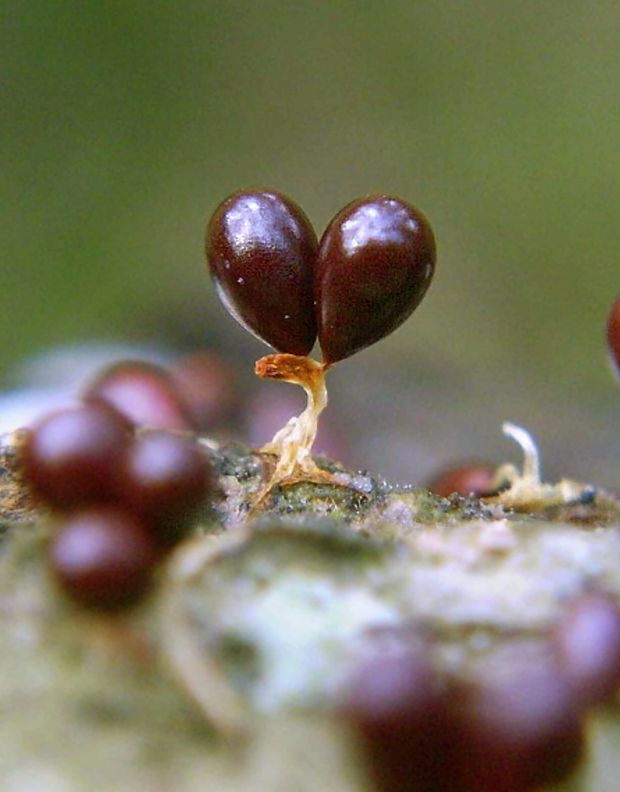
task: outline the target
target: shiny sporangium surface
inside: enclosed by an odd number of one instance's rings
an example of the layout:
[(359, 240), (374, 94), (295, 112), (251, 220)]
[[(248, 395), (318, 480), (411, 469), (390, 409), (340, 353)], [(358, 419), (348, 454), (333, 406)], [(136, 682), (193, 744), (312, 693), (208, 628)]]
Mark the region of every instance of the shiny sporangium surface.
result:
[(84, 397), (87, 402), (104, 402), (112, 407), (137, 426), (147, 426), (154, 428), (176, 430), (191, 430), (195, 427), (183, 402), (179, 389), (169, 373), (163, 367), (144, 361), (127, 360), (115, 364), (101, 371), (84, 393)]
[(130, 441), (131, 424), (119, 413), (104, 403), (90, 403), (71, 407), (49, 413), (37, 422), (29, 435), (22, 452), (25, 477), (31, 488), (49, 505), (59, 508), (73, 507), (79, 504), (109, 501), (114, 496), (120, 465)]
[(193, 439), (159, 431), (145, 434), (135, 439), (128, 451), (121, 467), (122, 473), (118, 491), (120, 502), (133, 512), (142, 515), (157, 535), (163, 537), (181, 534), (184, 521), (192, 516), (194, 511), (211, 491), (213, 480), (212, 468), (205, 454)]
[(607, 341), (610, 358), (618, 376), (620, 376), (620, 293), (616, 299), (609, 314), (607, 322)]
[(541, 658), (540, 662), (513, 669), (507, 674), (499, 669), (468, 689), (463, 700), (454, 705), (455, 732), (454, 739), (456, 768), (463, 782), (463, 789), (479, 792), (524, 792), (566, 780), (581, 760), (584, 743), (583, 720), (581, 711), (566, 677), (552, 661)]
[(317, 240), (313, 228), (303, 212), (293, 201), (274, 191), (244, 191), (233, 194), (217, 208), (208, 225), (206, 241), (206, 255), (219, 297), (233, 317), (245, 328), (280, 352), (308, 355), (316, 339), (313, 287), (313, 269), (316, 256)]
[(76, 602), (90, 608), (109, 610), (126, 607), (138, 601), (151, 582), (151, 575), (156, 559), (156, 549), (155, 542), (142, 522), (137, 518), (114, 507), (98, 507), (76, 511), (64, 519), (50, 544), (50, 562), (52, 573), (63, 590)]
[(429, 223), (421, 212), (400, 199), (384, 195), (354, 201), (337, 214), (329, 225), (320, 242), (315, 274), (315, 293), (319, 338), (325, 362), (333, 363), (345, 358), (385, 337), (405, 321), (421, 301), (429, 286), (434, 272), (436, 253), (434, 236)]
[(613, 697), (620, 685), (620, 606), (609, 597), (594, 592), (582, 595), (568, 607), (555, 631), (554, 643), (562, 668), (578, 698), (586, 705), (598, 704)]
[(376, 792), (428, 792), (442, 789), (444, 759), (442, 750), (445, 709), (442, 694), (426, 651), (402, 646), (367, 657), (355, 669), (347, 683), (341, 713), (356, 739), (360, 753), (360, 759), (366, 766)]
[(491, 492), (495, 477), (495, 467), (484, 462), (471, 461), (441, 471), (428, 482), (426, 486), (432, 492), (443, 497), (447, 497), (454, 493), (465, 497), (472, 496), (478, 497)]

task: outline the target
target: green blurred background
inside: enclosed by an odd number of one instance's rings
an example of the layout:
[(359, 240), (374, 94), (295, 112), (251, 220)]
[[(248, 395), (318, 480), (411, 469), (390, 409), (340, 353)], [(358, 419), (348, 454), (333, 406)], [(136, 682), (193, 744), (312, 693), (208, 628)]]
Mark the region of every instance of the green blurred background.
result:
[(202, 257), (203, 231), (208, 215), (225, 195), (245, 185), (269, 185), (288, 193), (302, 205), (320, 232), (335, 210), (362, 193), (393, 192), (422, 207), (433, 223), (440, 248), (437, 275), (428, 296), (411, 320), (390, 338), (338, 366), (332, 373), (332, 419), (350, 433), (351, 462), (413, 481), (452, 457), (481, 456), (499, 462), (520, 457), (499, 432), (502, 419), (521, 421), (539, 437), (549, 475), (565, 474), (620, 487), (620, 394), (609, 373), (603, 341), (605, 319), (620, 282), (620, 5), (612, 0), (438, 2), (433, 0), (274, 2), (73, 2), (69, 0), (31, 0), (2, 5), (1, 65), (2, 308), (0, 314), (0, 373), (7, 380), (19, 360), (58, 344), (92, 338), (144, 340), (175, 346), (217, 346), (250, 378), (254, 359), (266, 351), (225, 315), (209, 284)]

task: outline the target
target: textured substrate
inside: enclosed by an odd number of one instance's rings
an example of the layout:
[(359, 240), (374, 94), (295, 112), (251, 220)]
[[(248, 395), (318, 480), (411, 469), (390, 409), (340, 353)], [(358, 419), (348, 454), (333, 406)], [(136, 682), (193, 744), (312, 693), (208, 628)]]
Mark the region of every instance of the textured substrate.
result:
[[(452, 678), (477, 679), (488, 663), (511, 665), (515, 658), (545, 650), (545, 639), (566, 606), (579, 592), (595, 588), (620, 599), (620, 503), (606, 494), (588, 490), (572, 504), (519, 513), (473, 499), (440, 499), (420, 489), (393, 487), (369, 476), (338, 470), (341, 485), (302, 483), (277, 491), (256, 510), (250, 505), (272, 461), (241, 447), (207, 446), (220, 476), (220, 493), (190, 537), (160, 572), (155, 592), (142, 607), (122, 618), (100, 618), (77, 610), (59, 595), (46, 569), (46, 545), (53, 521), (35, 509), (20, 481), (14, 451), (18, 436), (6, 440), (0, 460), (0, 740), (0, 788), (13, 792), (81, 790), (283, 790), (362, 790), (364, 766), (333, 710), (344, 680), (365, 646), (380, 633), (423, 632), (432, 639), (436, 666)], [(620, 722), (615, 701), (588, 716), (588, 755), (568, 788), (606, 792), (620, 775)]]

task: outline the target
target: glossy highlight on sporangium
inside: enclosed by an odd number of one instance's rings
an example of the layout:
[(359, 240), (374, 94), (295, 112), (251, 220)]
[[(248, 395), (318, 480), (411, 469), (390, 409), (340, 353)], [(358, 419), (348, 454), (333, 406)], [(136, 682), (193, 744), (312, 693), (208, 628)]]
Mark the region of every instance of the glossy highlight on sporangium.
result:
[(408, 318), (423, 298), (433, 277), (436, 255), (435, 241), (430, 225), (422, 213), (401, 199), (383, 195), (353, 201), (334, 217), (321, 239), (315, 273), (315, 293), (319, 339), (325, 362), (331, 364), (349, 356), (390, 334)]
[(278, 351), (307, 356), (313, 346), (316, 338), (316, 326), (314, 314), (313, 273), (317, 247), (315, 232), (302, 210), (292, 201), (277, 191), (240, 191), (227, 199), (217, 208), (208, 225), (206, 241), (206, 255), (219, 297), (233, 317), (245, 328)]

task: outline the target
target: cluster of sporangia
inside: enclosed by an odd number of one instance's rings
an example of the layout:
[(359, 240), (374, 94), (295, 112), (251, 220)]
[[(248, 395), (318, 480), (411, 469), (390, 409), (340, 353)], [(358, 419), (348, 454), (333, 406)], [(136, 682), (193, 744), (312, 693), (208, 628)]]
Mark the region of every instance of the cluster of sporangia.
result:
[(214, 484), (210, 462), (193, 436), (191, 420), (166, 371), (150, 364), (126, 362), (106, 370), (89, 388), (79, 404), (46, 415), (27, 435), (23, 449), (23, 465), (26, 478), (38, 499), (53, 510), (57, 518), (50, 548), (50, 567), (59, 584), (73, 600), (91, 608), (112, 610), (135, 604), (149, 587), (158, 561), (182, 536)]
[(468, 681), (438, 673), (431, 640), (411, 635), (386, 634), (377, 638), (349, 682), (342, 710), (362, 745), (375, 788), (384, 792), (523, 792), (565, 780), (574, 770), (584, 753), (584, 725), (589, 710), (612, 699), (620, 683), (620, 610), (616, 602), (599, 593), (584, 594), (568, 606), (547, 640), (513, 640)]
[(352, 355), (394, 331), (412, 312), (422, 299), (432, 279), (435, 262), (435, 241), (429, 224), (421, 212), (400, 199), (382, 195), (357, 200), (349, 204), (332, 219), (319, 243), (309, 220), (293, 201), (274, 191), (243, 191), (232, 195), (217, 208), (208, 225), (206, 252), (219, 295), (230, 312), (245, 328), (280, 352), (307, 357), (318, 335), (325, 367)]
[(618, 377), (620, 377), (620, 293), (616, 299), (610, 312), (607, 323), (607, 337), (608, 349), (611, 363)]

